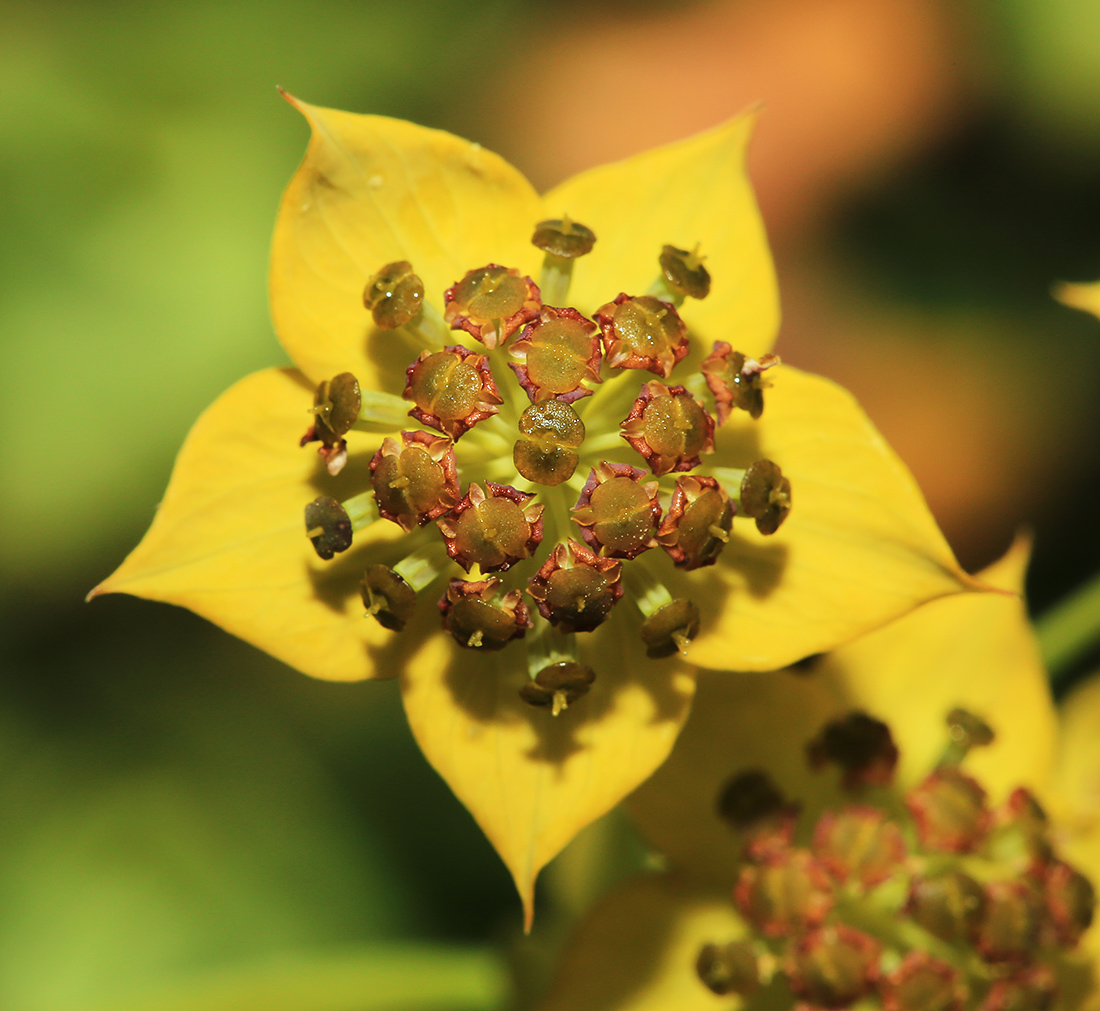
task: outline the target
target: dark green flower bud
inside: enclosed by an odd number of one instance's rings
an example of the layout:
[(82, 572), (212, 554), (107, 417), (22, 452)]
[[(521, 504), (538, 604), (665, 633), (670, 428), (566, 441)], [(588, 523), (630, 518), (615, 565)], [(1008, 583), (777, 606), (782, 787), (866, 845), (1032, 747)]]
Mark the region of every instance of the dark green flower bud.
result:
[(700, 624), (699, 609), (689, 600), (681, 598), (672, 601), (659, 608), (643, 622), (640, 631), (642, 641), (650, 658), (663, 658), (677, 653), (686, 654), (688, 645), (698, 635)]
[(305, 507), (305, 523), (307, 535), (319, 557), (329, 561), (336, 554), (347, 550), (351, 546), (353, 532), (351, 520), (343, 506), (336, 500), (327, 496), (319, 496)]
[(585, 426), (573, 408), (568, 404), (556, 399), (549, 399), (531, 405), (521, 415), (518, 427), (522, 437), (514, 444), (513, 457), (516, 468), (522, 476), (536, 483), (549, 486), (559, 485), (572, 476), (579, 461), (577, 450), (583, 442), (585, 435)]
[(705, 299), (710, 292), (711, 278), (697, 251), (689, 251), (665, 244), (659, 257), (659, 262), (665, 282), (671, 290), (681, 295), (699, 299)]
[(742, 996), (749, 996), (761, 987), (759, 959), (752, 943), (748, 941), (735, 941), (724, 945), (707, 943), (700, 951), (696, 961), (696, 971), (699, 978), (712, 993), (722, 997), (732, 993)]
[(774, 534), (783, 523), (791, 509), (791, 483), (782, 473), (781, 469), (770, 460), (763, 459), (755, 462), (748, 468), (741, 482), (739, 495), (740, 503), (739, 512), (753, 518), (760, 533), (767, 535)]
[(361, 597), (369, 615), (373, 616), (384, 628), (400, 632), (414, 613), (417, 600), (416, 594), (403, 577), (392, 569), (382, 564), (372, 564), (367, 567), (360, 587)]
[(531, 242), (539, 249), (553, 256), (563, 259), (575, 259), (590, 253), (596, 240), (595, 234), (584, 225), (566, 218), (545, 220), (537, 224)]
[(551, 707), (555, 717), (588, 692), (595, 679), (595, 673), (588, 667), (575, 661), (560, 661), (548, 665), (540, 670), (533, 679), (521, 687), (519, 694), (523, 700), (534, 706)]
[(423, 304), (424, 288), (420, 277), (413, 272), (411, 264), (407, 261), (396, 261), (386, 265), (370, 278), (364, 290), (363, 299), (365, 306), (371, 311), (375, 324), (382, 329), (390, 330), (404, 325), (419, 314)]

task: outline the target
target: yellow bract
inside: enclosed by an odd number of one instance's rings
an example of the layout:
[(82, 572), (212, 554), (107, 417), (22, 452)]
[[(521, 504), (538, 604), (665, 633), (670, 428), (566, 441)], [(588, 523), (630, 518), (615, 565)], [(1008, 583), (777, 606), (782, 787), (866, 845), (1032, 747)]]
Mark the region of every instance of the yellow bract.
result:
[(656, 664), (646, 658), (635, 623), (608, 622), (581, 645), (581, 659), (600, 671), (591, 693), (556, 719), (522, 701), (517, 693), (528, 674), (509, 651), (472, 657), (443, 635), (433, 635), (407, 665), (401, 685), (409, 723), (423, 752), (478, 821), (511, 872), (525, 907), (525, 923), (531, 926), (535, 876), (583, 827), (605, 813), (650, 775), (670, 751), (690, 709), (695, 680), (689, 668), (677, 661)]
[(1100, 318), (1100, 281), (1089, 284), (1078, 284), (1064, 283), (1056, 286), (1054, 290), (1055, 297), (1066, 305), (1089, 313)]
[[(329, 564), (319, 561), (305, 537), (303, 507), (320, 493), (322, 469), (315, 453), (298, 447), (298, 440), (308, 424), (312, 387), (295, 371), (271, 369), (250, 376), (230, 388), (195, 423), (180, 453), (169, 485), (149, 532), (118, 569), (91, 594), (122, 592), (187, 607), (294, 667), (316, 677), (344, 681), (397, 674), (372, 654), (394, 638), (375, 622), (365, 620), (356, 587), (362, 576), (362, 563), (345, 555)], [(337, 479), (323, 478), (324, 494), (346, 497), (362, 490), (367, 481), (364, 460), (354, 460)], [(379, 523), (357, 538), (358, 544), (394, 538), (402, 533), (396, 525)]]
[(358, 115), (312, 106), (291, 97), (290, 102), (308, 119), (312, 132), (305, 159), (284, 194), (273, 238), (270, 283), (272, 314), (278, 336), (295, 363), (315, 383), (344, 371), (354, 372), (364, 387), (390, 390), (408, 363), (408, 345), (391, 333), (378, 330), (363, 307), (362, 294), (367, 279), (390, 261), (409, 260), (425, 284), (426, 297), (439, 302), (442, 292), (471, 269), (495, 262), (536, 274), (542, 255), (529, 244), (530, 234), (541, 213), (539, 197), (525, 178), (499, 156), (450, 134), (383, 117)]
[(633, 295), (644, 293), (658, 274), (657, 257), (664, 243), (691, 250), (698, 243), (714, 283), (706, 300), (688, 303), (682, 315), (695, 333), (710, 340), (726, 340), (751, 357), (768, 352), (774, 342), (779, 320), (777, 289), (765, 234), (745, 167), (745, 155), (756, 117), (747, 114), (703, 134), (581, 173), (558, 186), (544, 197), (545, 215), (553, 218), (565, 213), (590, 227), (598, 236), (594, 250), (576, 268), (572, 290), (576, 306), (589, 313), (624, 290)]
[(668, 571), (676, 593), (691, 597), (701, 607), (703, 632), (692, 646), (692, 661), (714, 669), (771, 670), (810, 654), (830, 649), (933, 598), (981, 586), (961, 571), (912, 477), (849, 394), (829, 381), (783, 366), (769, 372), (765, 412), (757, 422), (738, 410), (718, 434), (718, 450), (706, 464), (743, 469), (761, 456), (777, 462), (792, 484), (792, 510), (786, 523), (772, 536), (759, 535), (749, 520), (735, 520), (735, 533), (714, 567), (684, 575)]

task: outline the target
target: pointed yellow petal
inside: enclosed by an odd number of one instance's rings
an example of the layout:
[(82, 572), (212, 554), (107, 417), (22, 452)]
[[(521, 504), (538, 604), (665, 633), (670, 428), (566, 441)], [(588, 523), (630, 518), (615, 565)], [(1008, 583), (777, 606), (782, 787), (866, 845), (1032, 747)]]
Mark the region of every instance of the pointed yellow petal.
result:
[(458, 648), (448, 636), (436, 635), (408, 663), (401, 684), (408, 721), (424, 754), (474, 816), (512, 873), (531, 925), (535, 876), (582, 828), (605, 813), (648, 776), (666, 758), (689, 711), (695, 684), (689, 668), (675, 660), (650, 660), (644, 654), (633, 622), (611, 620), (580, 643), (581, 659), (597, 673), (592, 690), (556, 717), (521, 700), (517, 693), (528, 677), (525, 646), (517, 642), (494, 654)]
[(303, 509), (320, 491), (343, 499), (366, 488), (364, 462), (352, 460), (338, 479), (329, 478), (312, 447), (299, 448), (298, 439), (308, 425), (307, 408), (312, 401), (312, 388), (296, 371), (271, 369), (249, 376), (229, 389), (197, 420), (180, 453), (168, 488), (148, 534), (116, 571), (92, 593), (122, 592), (184, 606), (309, 675), (336, 680), (356, 680), (377, 674), (369, 647), (386, 643), (394, 636), (364, 616), (356, 587), (364, 565), (363, 546), (400, 533), (396, 526), (382, 521), (356, 536), (356, 546), (328, 564), (317, 558), (305, 535)]
[[(985, 719), (997, 734), (993, 743), (968, 755), (965, 769), (978, 778), (997, 803), (1019, 784), (1041, 791), (1045, 789), (1054, 763), (1057, 721), (1042, 661), (1022, 597), (988, 593), (961, 595), (934, 601), (834, 652), (822, 666), (822, 672), (835, 677), (854, 703), (888, 722), (900, 749), (899, 784), (907, 787), (927, 773), (947, 744), (944, 716), (957, 705)], [(1001, 562), (980, 574), (990, 584), (1020, 593), (1030, 545), (1021, 539)]]
[(376, 330), (361, 298), (367, 279), (388, 261), (409, 260), (425, 284), (425, 298), (442, 311), (442, 292), (469, 270), (493, 262), (528, 270), (537, 267), (539, 254), (528, 242), (540, 214), (539, 198), (525, 178), (500, 157), (453, 135), (397, 120), (320, 108), (290, 98), (291, 103), (308, 119), (312, 134), (305, 158), (284, 194), (275, 229), (270, 278), (272, 313), (278, 335), (293, 360), (315, 383), (343, 371), (353, 371), (364, 386), (389, 390), (417, 352), (398, 334)]
[(1054, 295), (1057, 299), (1067, 306), (1090, 313), (1095, 316), (1100, 317), (1100, 282), (1083, 284), (1063, 283), (1055, 286)]
[[(1077, 864), (1096, 882), (1100, 882), (1100, 676), (1094, 675), (1074, 690), (1062, 705), (1060, 750), (1055, 782), (1059, 812), (1063, 820), (1068, 859)], [(1095, 943), (1100, 953), (1100, 936), (1096, 936)], [(1092, 933), (1100, 935), (1094, 927)]]
[(589, 916), (574, 935), (563, 956), (546, 1001), (539, 1006), (539, 1011), (697, 1011), (736, 1011), (743, 1005), (739, 997), (716, 998), (698, 979), (694, 965), (704, 943), (726, 943), (744, 936), (745, 931), (728, 895), (713, 891), (693, 891), (671, 876), (662, 874), (635, 877), (607, 897)]
[(745, 153), (756, 117), (746, 114), (705, 133), (578, 174), (544, 196), (545, 216), (557, 218), (565, 214), (593, 229), (598, 238), (594, 250), (575, 265), (571, 299), (587, 313), (626, 290), (630, 295), (643, 294), (659, 274), (658, 258), (664, 243), (692, 250), (698, 243), (713, 281), (710, 295), (704, 301), (687, 300), (681, 312), (693, 332), (706, 341), (728, 340), (739, 350), (754, 356), (768, 351), (774, 341), (779, 319), (777, 290), (767, 240), (745, 168)]
[(683, 578), (669, 572), (680, 594), (691, 597), (703, 611), (703, 632), (691, 647), (692, 662), (717, 669), (765, 670), (779, 667), (810, 654), (825, 651), (901, 615), (925, 601), (977, 585), (959, 567), (913, 479), (850, 395), (829, 381), (785, 366), (767, 373), (771, 382), (763, 417), (754, 423), (744, 412), (736, 412), (718, 434), (718, 452), (705, 462), (709, 465), (744, 468), (760, 457), (772, 459), (791, 480), (793, 507), (785, 524), (771, 537), (759, 535), (750, 519), (735, 519), (734, 533), (716, 565)]

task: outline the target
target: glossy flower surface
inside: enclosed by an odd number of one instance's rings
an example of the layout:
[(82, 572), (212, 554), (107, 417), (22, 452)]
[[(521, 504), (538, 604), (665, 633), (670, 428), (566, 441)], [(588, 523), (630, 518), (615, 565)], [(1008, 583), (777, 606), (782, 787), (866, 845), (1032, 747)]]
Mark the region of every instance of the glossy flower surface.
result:
[[(570, 946), (545, 1011), (557, 1008), (656, 1011), (721, 1007), (768, 1011), (813, 1006), (910, 1009), (1095, 1008), (1100, 1006), (1100, 928), (1091, 925), (1100, 866), (1100, 680), (1091, 681), (1056, 712), (1021, 600), (989, 595), (939, 600), (814, 662), (771, 677), (702, 675), (694, 711), (666, 765), (628, 801), (630, 810), (645, 833), (668, 857), (668, 872), (635, 878), (598, 907)], [(849, 724), (853, 711), (885, 722), (896, 742), (894, 784), (845, 789), (843, 769), (812, 767), (806, 756), (820, 750), (824, 727)], [(1027, 550), (1022, 544), (984, 575), (993, 585), (1020, 590)], [(807, 948), (833, 969), (831, 991), (805, 965)], [(929, 803), (929, 795), (951, 779), (965, 786), (945, 803)], [(924, 819), (929, 811), (962, 835), (944, 836)], [(762, 929), (786, 916), (791, 924), (780, 936)], [(760, 885), (766, 874), (789, 885), (785, 892)], [(795, 855), (820, 876), (794, 874)], [(853, 946), (843, 932), (855, 931), (865, 939)], [(700, 978), (727, 994), (720, 1002)], [(969, 732), (972, 751), (958, 744)]]
[[(535, 875), (580, 828), (609, 809), (663, 762), (690, 710), (695, 665), (765, 671), (837, 645), (930, 599), (970, 588), (910, 477), (845, 391), (768, 358), (778, 319), (773, 270), (743, 163), (752, 118), (569, 179), (541, 199), (517, 171), (478, 145), (410, 123), (319, 108), (289, 99), (311, 124), (311, 143), (278, 211), (271, 266), (272, 313), (279, 338), (298, 368), (257, 372), (227, 391), (194, 425), (147, 538), (94, 593), (124, 592), (186, 606), (309, 675), (337, 680), (398, 676), (411, 727), (424, 753), (476, 818), (508, 865), (530, 914)], [(596, 243), (568, 272), (532, 244), (532, 232), (550, 219), (587, 225)], [(729, 361), (699, 369), (722, 350), (742, 356), (727, 381), (746, 384), (745, 403), (714, 430), (710, 386)], [(661, 278), (670, 255), (686, 264), (678, 278), (703, 300), (674, 298)], [(751, 464), (770, 460), (765, 480), (739, 485)], [(321, 459), (298, 443), (309, 416)], [(703, 492), (715, 493), (687, 520), (686, 511)], [(699, 284), (699, 256), (714, 283)]]

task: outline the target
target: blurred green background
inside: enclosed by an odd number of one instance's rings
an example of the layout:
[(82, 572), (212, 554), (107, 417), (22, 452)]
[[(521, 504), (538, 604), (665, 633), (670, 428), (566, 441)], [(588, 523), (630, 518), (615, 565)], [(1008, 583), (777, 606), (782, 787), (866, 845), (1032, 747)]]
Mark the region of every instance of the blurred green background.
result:
[(238, 376), (285, 359), (269, 328), (265, 286), (267, 247), (279, 195), (305, 148), (306, 126), (275, 93), (276, 83), (314, 103), (399, 116), (454, 130), (501, 151), (538, 182), (705, 127), (760, 99), (765, 105), (751, 163), (775, 249), (786, 316), (780, 346), (784, 357), (852, 386), (917, 475), (960, 556), (972, 568), (993, 560), (1021, 522), (1038, 532), (1031, 601), (1040, 611), (1098, 569), (1100, 323), (1050, 300), (1052, 282), (1100, 278), (1100, 7), (1090, 0), (742, 0), (702, 3), (341, 2), (5, 2), (0, 14), (0, 493), (0, 1007), (14, 1011), (174, 1008), (336, 1011), (504, 1006), (516, 977), (522, 1004), (554, 929), (605, 876), (583, 841), (545, 888), (542, 940), (518, 942), (519, 904), (490, 846), (411, 743), (393, 684), (333, 685), (312, 682), (182, 611), (126, 598), (81, 601), (141, 537), (166, 483), (174, 454), (195, 416)]

